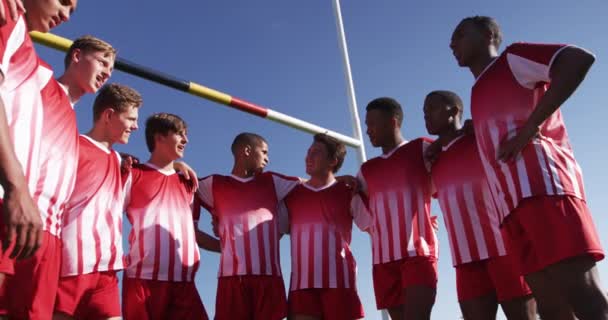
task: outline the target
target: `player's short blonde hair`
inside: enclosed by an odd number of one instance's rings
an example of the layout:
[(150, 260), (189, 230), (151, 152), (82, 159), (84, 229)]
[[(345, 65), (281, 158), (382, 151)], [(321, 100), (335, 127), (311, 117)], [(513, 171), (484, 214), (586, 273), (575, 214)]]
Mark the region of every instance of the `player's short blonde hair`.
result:
[(65, 68), (67, 69), (71, 62), (74, 51), (78, 49), (84, 52), (98, 51), (106, 54), (106, 56), (109, 56), (113, 59), (115, 59), (117, 51), (113, 46), (106, 42), (98, 38), (88, 35), (84, 36), (80, 37), (73, 42), (66, 54), (64, 61)]
[(142, 105), (143, 100), (139, 92), (128, 86), (116, 83), (112, 83), (101, 88), (93, 104), (93, 113), (94, 121), (98, 120), (106, 109), (112, 109), (119, 113), (126, 111), (131, 107), (138, 108)]

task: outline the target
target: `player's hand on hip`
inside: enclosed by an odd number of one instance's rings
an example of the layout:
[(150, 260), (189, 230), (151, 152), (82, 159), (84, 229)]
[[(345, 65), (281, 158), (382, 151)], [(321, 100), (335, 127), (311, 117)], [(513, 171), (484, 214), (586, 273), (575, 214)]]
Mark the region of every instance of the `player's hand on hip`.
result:
[(510, 138), (506, 138), (500, 145), (497, 152), (497, 160), (500, 161), (506, 162), (515, 160), (520, 154), (522, 151), (538, 133), (538, 128), (533, 128), (528, 126), (524, 126), (513, 136)]
[(42, 244), (42, 222), (38, 208), (31, 197), (27, 186), (19, 188), (6, 188), (3, 203), (3, 215), (5, 231), (2, 241), (4, 250), (7, 250), (13, 241), (15, 245), (10, 253), (11, 258), (23, 259), (31, 257), (39, 249)]
[(438, 218), (437, 216), (431, 216), (430, 219), (431, 225), (432, 227), (436, 232), (439, 231), (439, 227)]

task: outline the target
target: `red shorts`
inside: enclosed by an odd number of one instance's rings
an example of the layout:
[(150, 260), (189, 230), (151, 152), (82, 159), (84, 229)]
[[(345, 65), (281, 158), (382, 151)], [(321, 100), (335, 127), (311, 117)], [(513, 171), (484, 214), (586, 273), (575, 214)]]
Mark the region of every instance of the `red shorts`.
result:
[(424, 286), (436, 288), (437, 284), (437, 258), (429, 256), (416, 256), (386, 263), (373, 265), (373, 278), (377, 309), (383, 309), (396, 307), (405, 304), (404, 289), (411, 286)]
[(7, 274), (6, 278), (0, 289), (0, 315), (8, 315), (14, 319), (51, 319), (57, 293), (61, 258), (61, 240), (46, 231), (43, 233), (42, 246), (38, 249), (33, 257), (25, 260), (11, 260), (2, 252), (2, 265), (6, 268), (0, 271)]
[(66, 277), (60, 278), (55, 305), (55, 312), (63, 313), (75, 318), (82, 319), (103, 319), (121, 316), (121, 310), (119, 298), (118, 280), (115, 271), (107, 271)]
[(288, 305), (290, 316), (299, 315), (313, 316), (322, 319), (328, 319), (345, 320), (360, 319), (364, 317), (363, 308), (358, 295), (355, 289), (345, 288), (337, 288), (319, 289), (316, 288), (312, 289), (302, 289), (289, 292)]
[(207, 320), (208, 317), (203, 304), (196, 288), (194, 282), (177, 282), (150, 280), (134, 279), (123, 277), (123, 316), (125, 320), (134, 319), (140, 320), (153, 319), (175, 319), (198, 320)]
[(589, 209), (584, 201), (571, 196), (542, 196), (522, 200), (516, 209), (506, 218), (501, 227), (501, 231), (509, 253), (520, 265), (520, 269), (524, 275), (536, 272), (566, 259), (584, 255), (588, 255), (597, 261), (603, 259), (604, 255)]
[(511, 256), (506, 255), (464, 264), (456, 266), (456, 278), (458, 298), (459, 302), (475, 299), (490, 294), (496, 294), (498, 301), (503, 302), (509, 301), (513, 299), (530, 295), (531, 291), (520, 272), (516, 267)]
[(287, 307), (284, 284), (282, 277), (272, 276), (261, 276), (249, 275), (247, 276), (240, 276), (220, 277), (218, 280), (218, 285), (216, 301), (216, 311), (215, 320), (237, 320), (241, 319), (264, 320), (276, 320), (285, 318), (287, 315)]

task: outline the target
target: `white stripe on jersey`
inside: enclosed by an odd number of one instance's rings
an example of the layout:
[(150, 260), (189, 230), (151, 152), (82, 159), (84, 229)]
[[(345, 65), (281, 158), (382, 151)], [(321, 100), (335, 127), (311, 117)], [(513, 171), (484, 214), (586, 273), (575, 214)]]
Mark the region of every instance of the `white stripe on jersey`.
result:
[(453, 224), (455, 235), (457, 240), (458, 250), (463, 261), (471, 261), (471, 255), (470, 250), (468, 244), (468, 240), (466, 236), (466, 233), (462, 219), (462, 213), (460, 210), (457, 198), (457, 192), (456, 187), (452, 186), (446, 190), (449, 208), (448, 210), (452, 212), (451, 216), (451, 220)]
[[(468, 212), (471, 217), (471, 221), (474, 219), (473, 216), (477, 216), (477, 220), (481, 221), (480, 215), (483, 213), (478, 212), (475, 201), (473, 198), (473, 191), (471, 183), (465, 183), (462, 187), (461, 193), (464, 197), (466, 208)], [(489, 257), (489, 255), (484, 236), (483, 231), (480, 224), (476, 223), (472, 223), (474, 237), (475, 237), (480, 259), (484, 259)]]

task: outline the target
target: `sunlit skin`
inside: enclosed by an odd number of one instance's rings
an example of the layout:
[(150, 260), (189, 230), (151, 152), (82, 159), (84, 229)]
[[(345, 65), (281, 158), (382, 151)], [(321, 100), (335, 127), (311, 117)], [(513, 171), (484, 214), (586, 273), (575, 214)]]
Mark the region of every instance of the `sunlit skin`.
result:
[(155, 141), (154, 150), (149, 161), (151, 163), (164, 170), (172, 170), (174, 165), (174, 161), (184, 156), (185, 146), (187, 145), (188, 141), (186, 130), (182, 130), (178, 132), (170, 132), (166, 135), (158, 134), (155, 135)]
[(99, 142), (109, 148), (111, 148), (115, 143), (124, 144), (128, 143), (131, 133), (139, 128), (138, 125), (138, 114), (139, 108), (133, 106), (129, 106), (122, 113), (110, 108), (105, 109), (102, 113), (92, 129), (87, 134), (88, 136)]
[(29, 30), (44, 32), (47, 32), (65, 22), (68, 21), (71, 15), (77, 7), (77, 0), (24, 0), (23, 3), (26, 10), (26, 22)]
[(112, 74), (114, 65), (114, 56), (108, 52), (98, 51), (84, 51), (77, 49), (71, 54), (71, 61), (64, 74), (57, 80), (67, 87), (70, 97), (73, 103), (77, 102), (84, 94), (91, 93), (96, 93), (109, 79)]

